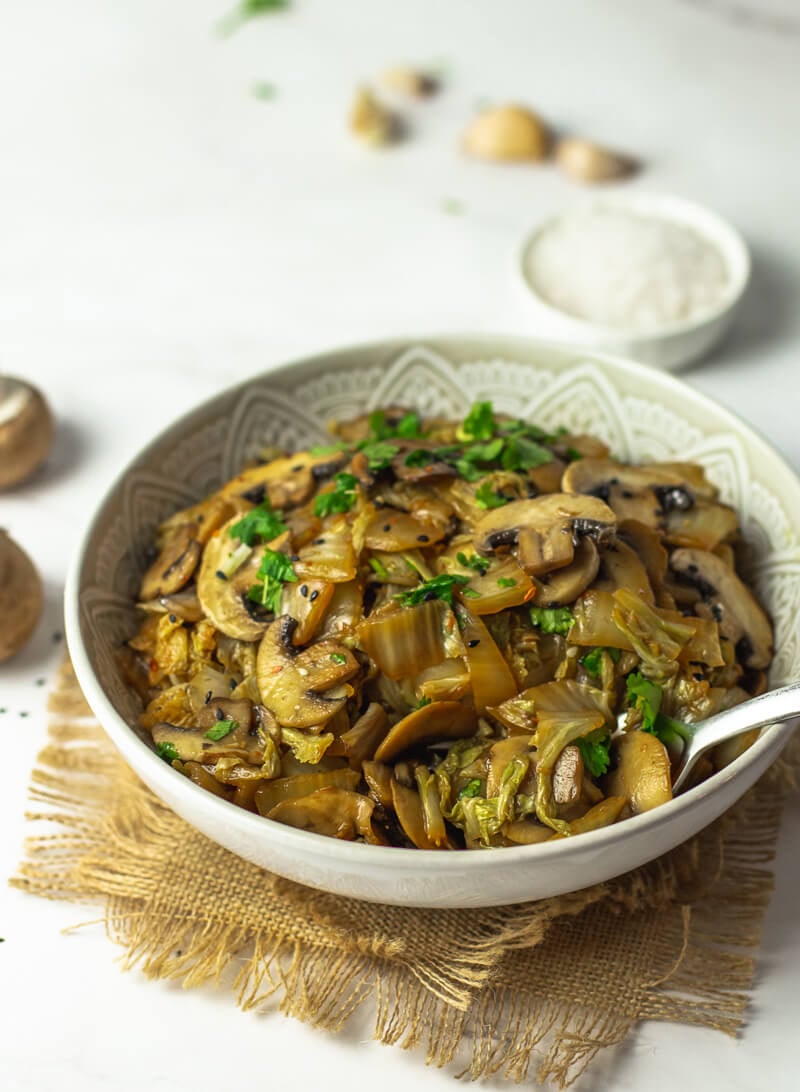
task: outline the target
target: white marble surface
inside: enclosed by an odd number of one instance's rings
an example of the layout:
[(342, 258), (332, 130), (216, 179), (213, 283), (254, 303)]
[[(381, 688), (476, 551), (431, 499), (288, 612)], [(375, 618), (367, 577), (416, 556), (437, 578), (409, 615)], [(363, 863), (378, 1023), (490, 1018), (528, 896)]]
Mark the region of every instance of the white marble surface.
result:
[[(796, 77), (800, 48), (790, 0), (765, 5), (786, 22), (774, 30), (722, 14), (743, 5), (683, 0), (580, 2), (432, 0), (295, 0), (289, 13), (256, 21), (225, 43), (209, 32), (225, 0), (145, 0), (113, 5), (94, 0), (4, 5), (0, 32), (0, 369), (31, 377), (47, 390), (62, 426), (49, 469), (23, 489), (0, 497), (0, 521), (34, 555), (47, 581), (48, 613), (27, 652), (0, 669), (0, 728), (12, 771), (0, 799), (0, 873), (10, 875), (20, 855), (28, 769), (44, 737), (44, 696), (61, 650), (50, 638), (59, 627), (60, 591), (70, 550), (102, 486), (154, 431), (207, 394), (296, 353), (372, 336), (460, 329), (533, 332), (526, 301), (514, 290), (510, 259), (523, 230), (578, 193), (551, 168), (500, 168), (468, 162), (457, 151), (458, 134), (478, 100), (514, 98), (534, 103), (553, 121), (637, 152), (649, 163), (636, 188), (674, 192), (707, 203), (734, 221), (753, 247), (756, 278), (730, 344), (685, 377), (758, 426), (800, 469), (797, 353), (800, 346)], [(290, 1088), (361, 1082), (398, 1090), (407, 1079), (433, 1091), (452, 1087), (452, 1075), (425, 1069), (418, 1056), (371, 1044), (367, 1021), (334, 1038), (276, 1016), (241, 1015), (224, 995), (209, 989), (187, 994), (118, 971), (114, 950), (97, 924), (66, 936), (61, 929), (94, 916), (94, 909), (52, 904), (0, 888), (0, 1087), (11, 1092), (213, 1090), (235, 1079)], [(795, 800), (786, 816), (747, 1029), (738, 1043), (709, 1032), (652, 1024), (596, 1064), (579, 1091), (700, 1088), (710, 1092), (790, 1092), (798, 1010), (800, 808)], [(408, 110), (412, 140), (379, 155), (350, 142), (342, 124), (353, 83), (403, 59), (442, 63), (448, 76), (439, 98)], [(274, 101), (258, 101), (250, 91), (258, 79), (276, 84)], [(443, 209), (450, 199), (464, 206), (458, 216)]]

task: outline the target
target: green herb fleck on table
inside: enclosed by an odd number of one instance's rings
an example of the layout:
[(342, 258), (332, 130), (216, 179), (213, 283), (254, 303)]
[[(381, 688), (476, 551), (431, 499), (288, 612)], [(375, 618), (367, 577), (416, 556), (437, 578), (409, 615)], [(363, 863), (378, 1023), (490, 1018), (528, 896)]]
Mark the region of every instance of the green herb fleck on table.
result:
[(442, 211), (450, 215), (460, 215), (464, 213), (465, 209), (463, 202), (456, 198), (449, 197), (451, 198), (444, 198), (441, 203)]
[(332, 514), (345, 513), (352, 508), (356, 500), (356, 488), (359, 482), (354, 475), (347, 473), (338, 473), (335, 478), (333, 491), (317, 495), (314, 501), (314, 514), (318, 517), (323, 518)]
[(555, 634), (566, 635), (574, 622), (574, 616), (568, 608), (544, 608), (535, 606), (530, 608), (530, 618), (533, 625), (548, 634)]
[(455, 574), (441, 574), (424, 582), (407, 592), (399, 593), (394, 597), (404, 606), (415, 606), (430, 600), (439, 599), (452, 606), (454, 587), (465, 585), (470, 580), (466, 576)]
[(217, 31), (222, 36), (229, 36), (250, 19), (257, 16), (284, 10), (289, 6), (289, 0), (239, 0), (238, 4), (227, 13), (217, 24)]
[(262, 101), (270, 101), (277, 97), (277, 89), (275, 85), (266, 81), (259, 81), (253, 85), (252, 92), (254, 97)]
[(205, 737), (213, 741), (218, 741), (224, 738), (234, 730), (239, 727), (239, 723), (234, 719), (220, 719), (205, 733)]

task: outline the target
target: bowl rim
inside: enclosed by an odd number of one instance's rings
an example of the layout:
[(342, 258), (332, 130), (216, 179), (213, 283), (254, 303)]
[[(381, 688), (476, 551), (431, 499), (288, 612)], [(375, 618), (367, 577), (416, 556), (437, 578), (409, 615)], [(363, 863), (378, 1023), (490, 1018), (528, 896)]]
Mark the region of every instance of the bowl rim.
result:
[[(548, 350), (572, 354), (577, 364), (581, 357), (660, 386), (677, 395), (690, 391), (693, 399), (727, 421), (734, 431), (745, 432), (761, 453), (777, 463), (800, 494), (800, 479), (784, 458), (754, 427), (740, 418), (734, 412), (677, 377), (606, 351), (555, 340), (512, 334), (459, 332), (360, 340), (320, 352), (313, 351), (268, 368), (220, 390), (183, 412), (139, 449), (113, 477), (96, 504), (72, 556), (65, 583), (64, 610), (66, 643), (79, 685), (96, 718), (127, 761), (129, 751), (148, 767), (147, 784), (161, 799), (184, 795), (221, 823), (259, 841), (267, 836), (284, 850), (309, 848), (314, 855), (357, 867), (372, 863), (405, 873), (432, 870), (444, 877), (463, 871), (466, 861), (464, 854), (344, 841), (295, 828), (247, 811), (200, 788), (165, 764), (115, 709), (93, 669), (81, 632), (80, 615), (81, 576), (87, 552), (104, 507), (132, 469), (171, 433), (178, 432), (187, 420), (212, 408), (215, 403), (251, 385), (304, 368), (344, 368), (350, 362), (346, 358), (360, 353), (384, 356), (417, 347), (445, 356), (453, 351), (446, 346), (469, 344), (471, 353), (489, 352), (501, 356), (516, 351), (529, 353)], [(642, 833), (659, 829), (721, 790), (750, 765), (757, 765), (767, 751), (775, 751), (766, 765), (773, 763), (794, 731), (791, 722), (767, 726), (757, 740), (727, 767), (658, 808), (579, 836), (530, 845), (503, 847), (500, 853), (469, 854), (470, 871), (504, 869), (514, 864), (545, 862), (551, 857), (566, 859), (586, 851), (604, 851), (624, 840), (626, 831)]]
[[(700, 203), (673, 194), (640, 192), (628, 194), (617, 190), (606, 193), (575, 198), (560, 210), (546, 217), (527, 232), (517, 248), (515, 262), (517, 278), (529, 299), (533, 299), (537, 308), (559, 324), (563, 331), (578, 336), (592, 336), (633, 346), (661, 342), (710, 327), (738, 306), (750, 282), (752, 263), (749, 249), (741, 233), (718, 213)], [(566, 216), (598, 207), (610, 207), (651, 214), (655, 218), (688, 226), (717, 247), (731, 278), (720, 301), (711, 308), (694, 317), (661, 324), (644, 329), (600, 323), (574, 315), (556, 306), (541, 294), (527, 270), (527, 256), (544, 232)]]

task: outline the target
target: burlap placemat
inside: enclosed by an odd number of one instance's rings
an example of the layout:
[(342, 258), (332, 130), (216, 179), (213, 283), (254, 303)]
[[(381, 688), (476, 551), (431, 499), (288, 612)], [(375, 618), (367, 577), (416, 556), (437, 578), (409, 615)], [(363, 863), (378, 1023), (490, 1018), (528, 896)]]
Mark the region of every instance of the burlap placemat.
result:
[(783, 759), (723, 820), (665, 857), (616, 880), (574, 894), (518, 906), (486, 910), (430, 911), (374, 905), (315, 892), (258, 869), (207, 840), (160, 803), (126, 766), (89, 712), (68, 663), (52, 696), (49, 740), (32, 775), (32, 799), (44, 807), (27, 817), (48, 827), (28, 840), (25, 859), (11, 883), (38, 896), (103, 904), (107, 934), (124, 949), (123, 966), (192, 986), (214, 980), (230, 983), (244, 1009), (272, 1007), (321, 1027), (337, 1031), (360, 1006), (373, 1005), (375, 1037), (383, 1042), (424, 1049), (426, 1062), (474, 1079), (497, 1074), (518, 1082), (531, 1075), (566, 1088), (603, 1048), (622, 1042), (641, 1019), (670, 1020), (736, 1034), (743, 1025), (763, 919), (774, 881), (770, 870), (792, 763)]

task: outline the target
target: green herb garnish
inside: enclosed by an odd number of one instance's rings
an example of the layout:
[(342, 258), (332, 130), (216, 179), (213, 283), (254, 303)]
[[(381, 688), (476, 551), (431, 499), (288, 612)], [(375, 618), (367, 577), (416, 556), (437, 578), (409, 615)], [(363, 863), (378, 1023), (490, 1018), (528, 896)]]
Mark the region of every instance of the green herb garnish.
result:
[(273, 511), (268, 500), (265, 501), (250, 511), (230, 528), (229, 533), (230, 537), (235, 538), (247, 546), (253, 546), (257, 540), (264, 542), (271, 541), (288, 530), (279, 513)]
[(515, 587), (517, 583), (516, 579), (503, 577), (497, 579), (497, 585), (502, 588), (508, 588)]
[(468, 557), (462, 552), (458, 552), (456, 556), (458, 563), (465, 567), (471, 568), (483, 576), (490, 566), (489, 560), (474, 554)]
[(509, 471), (521, 471), (535, 468), (551, 462), (553, 458), (552, 453), (537, 442), (520, 435), (511, 437), (506, 441), (501, 460), (502, 468)]
[(458, 794), (457, 799), (468, 798), (473, 798), (480, 795), (482, 785), (480, 779), (474, 778), (467, 782)]
[(432, 699), (424, 695), (420, 699), (416, 707), (417, 710), (429, 705), (432, 704)]
[(213, 726), (205, 733), (205, 737), (216, 742), (224, 738), (231, 732), (239, 727), (239, 723), (234, 719), (218, 719)]
[(217, 24), (218, 33), (224, 36), (230, 35), (249, 19), (259, 15), (275, 12), (288, 7), (288, 0), (239, 0), (238, 4)]
[(317, 445), (313, 446), (309, 449), (309, 453), (315, 457), (322, 457), (331, 455), (348, 450), (350, 445), (344, 442), (337, 442), (329, 445)]
[(635, 672), (627, 676), (626, 683), (626, 692), (629, 705), (641, 713), (643, 730), (655, 733), (656, 720), (658, 716), (663, 695), (662, 688), (648, 679), (639, 672)]
[(272, 100), (276, 97), (277, 91), (275, 85), (266, 81), (260, 81), (253, 85), (252, 91), (254, 96), (258, 99), (264, 101)]
[(568, 446), (566, 450), (566, 454), (569, 461), (572, 462), (581, 460), (584, 457), (581, 452), (574, 448), (575, 447)]
[(578, 738), (575, 742), (579, 749), (586, 770), (594, 777), (599, 777), (607, 772), (610, 762), (609, 748), (610, 744), (610, 736), (606, 728), (600, 728), (586, 736)]
[(400, 451), (399, 447), (384, 441), (366, 441), (358, 445), (358, 449), (365, 455), (368, 463), (369, 470), (375, 472), (385, 469), (389, 466), (392, 460)]
[(463, 422), (461, 430), (465, 436), (478, 440), (490, 440), (495, 434), (495, 425), (492, 402), (488, 401), (474, 403)]
[(566, 635), (574, 622), (574, 616), (568, 608), (544, 608), (535, 606), (530, 608), (530, 618), (533, 625), (541, 629), (544, 633)]
[(604, 652), (609, 654), (614, 663), (618, 662), (620, 658), (620, 650), (615, 648), (608, 648), (598, 647), (593, 649), (583, 657), (579, 661), (589, 674), (595, 677), (600, 677), (602, 670), (602, 658)]
[(179, 754), (174, 745), (170, 742), (160, 742), (155, 744), (155, 750), (158, 756), (170, 764), (174, 761), (179, 759)]
[(452, 606), (454, 586), (462, 586), (470, 581), (468, 577), (456, 574), (441, 574), (421, 584), (407, 592), (399, 593), (394, 596), (403, 606), (414, 606), (433, 599), (439, 599)]
[(487, 509), (493, 509), (503, 506), (508, 503), (508, 498), (499, 494), (492, 488), (491, 483), (487, 481), (478, 487), (475, 492), (474, 497), (476, 503), (480, 508)]
[(317, 495), (314, 501), (314, 514), (321, 518), (337, 513), (344, 513), (350, 510), (356, 501), (356, 495), (355, 491), (358, 481), (354, 475), (347, 473), (338, 473), (334, 480), (334, 490)]
[(341, 653), (335, 652), (330, 654), (330, 660), (338, 664), (343, 665), (347, 663), (347, 657)]
[(369, 558), (369, 565), (380, 578), (384, 580), (388, 580), (390, 575), (388, 570), (384, 564), (378, 559), (374, 557)]
[(261, 561), (257, 574), (258, 582), (250, 588), (247, 594), (248, 599), (263, 606), (275, 615), (278, 611), (284, 582), (297, 582), (298, 578), (294, 572), (292, 564), (287, 556), (281, 552), (267, 549)]

